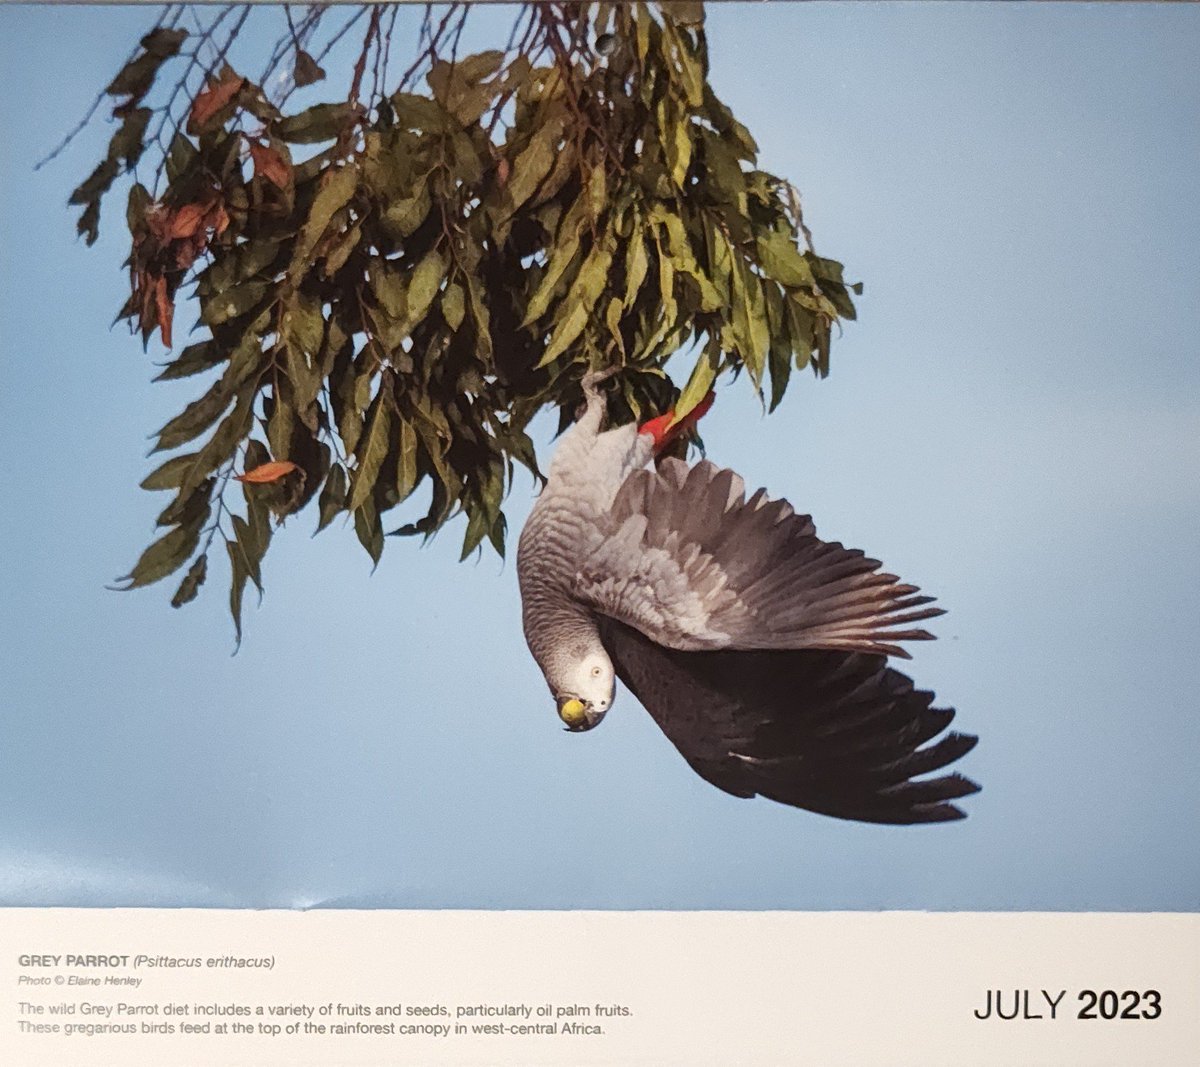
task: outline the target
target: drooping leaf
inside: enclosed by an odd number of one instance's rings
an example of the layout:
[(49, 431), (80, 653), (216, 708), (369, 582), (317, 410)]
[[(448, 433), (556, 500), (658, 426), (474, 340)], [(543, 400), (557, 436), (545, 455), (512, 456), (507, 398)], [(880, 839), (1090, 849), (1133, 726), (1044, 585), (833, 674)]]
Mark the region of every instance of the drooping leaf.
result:
[(437, 293), (445, 274), (447, 262), (436, 250), (431, 250), (417, 265), (407, 288), (407, 315), (410, 321), (415, 322), (423, 318)]
[(227, 409), (231, 399), (221, 381), (214, 383), (203, 396), (189, 404), (180, 415), (173, 418), (158, 431), (158, 441), (154, 451), (171, 450), (193, 439), (211, 426)]
[(397, 463), (397, 476), (396, 491), (399, 503), (407, 498), (415, 488), (419, 477), (417, 455), (418, 448), (416, 431), (408, 420), (401, 420), (399, 425)]
[(773, 230), (757, 238), (757, 249), (761, 263), (770, 276), (784, 285), (792, 287), (811, 286), (815, 283), (812, 268), (793, 240), (777, 230)]
[(581, 266), (575, 282), (566, 300), (566, 313), (556, 327), (538, 366), (548, 365), (566, 350), (581, 334), (589, 319), (607, 280), (612, 254), (608, 247), (596, 246)]
[(202, 553), (192, 564), (170, 602), (172, 607), (178, 608), (195, 599), (207, 576), (207, 554)]
[(297, 52), (294, 66), (293, 79), (297, 87), (305, 87), (324, 79), (326, 75), (324, 69), (319, 66), (314, 58), (306, 50), (300, 49)]
[(368, 420), (368, 427), (359, 451), (359, 462), (354, 474), (347, 510), (354, 511), (361, 507), (373, 489), (388, 448), (388, 438), (391, 421), (391, 412), (382, 388), (374, 403), (372, 412)]
[(130, 573), (120, 580), (127, 583), (122, 589), (126, 591), (154, 583), (174, 572), (189, 559), (197, 546), (200, 532), (200, 523), (187, 526), (177, 526), (151, 544), (142, 554)]
[(140, 483), (140, 487), (147, 490), (164, 490), (177, 488), (183, 484), (186, 475), (194, 463), (197, 453), (190, 453), (171, 458), (157, 468)]
[(345, 509), (347, 481), (345, 469), (339, 465), (334, 465), (330, 470), (322, 489), (318, 504), (319, 512), (319, 520), (316, 532), (325, 529), (337, 514)]
[(714, 384), (719, 363), (719, 354), (714, 345), (710, 344), (694, 366), (693, 370), (674, 407), (675, 417), (673, 421), (677, 423), (688, 415), (703, 400)]
[(355, 164), (326, 170), (306, 221), (297, 240), (289, 273), (296, 273), (310, 259), (312, 252), (336, 213), (347, 204), (356, 191), (360, 177), (360, 170)]

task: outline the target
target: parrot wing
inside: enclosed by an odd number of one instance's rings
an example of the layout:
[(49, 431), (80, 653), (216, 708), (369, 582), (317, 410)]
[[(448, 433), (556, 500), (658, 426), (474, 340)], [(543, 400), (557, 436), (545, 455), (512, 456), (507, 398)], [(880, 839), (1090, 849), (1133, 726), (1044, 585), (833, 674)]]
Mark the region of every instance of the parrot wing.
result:
[(658, 644), (683, 651), (730, 649), (821, 649), (908, 656), (898, 641), (931, 639), (932, 635), (910, 625), (944, 613), (916, 589), (879, 570), (881, 564), (859, 551), (819, 540), (809, 516), (797, 516), (785, 500), (770, 500), (762, 489), (745, 500), (742, 478), (705, 460), (690, 468), (680, 460), (666, 459), (657, 471), (641, 469), (626, 479), (583, 550), (574, 583), (574, 596), (600, 613), (634, 627)]
[(931, 779), (911, 780), (942, 768), (974, 748), (976, 737), (951, 732), (925, 747), (920, 747), (944, 731), (954, 717), (953, 710), (931, 708), (933, 694), (915, 689), (910, 679), (887, 666), (883, 655), (829, 651), (681, 651), (660, 645), (635, 628), (610, 618), (600, 619), (600, 635), (619, 675), (695, 771), (726, 792), (742, 797), (761, 795), (781, 803), (840, 818), (897, 825), (962, 819), (965, 813), (951, 801), (979, 791), (976, 784), (956, 772)]

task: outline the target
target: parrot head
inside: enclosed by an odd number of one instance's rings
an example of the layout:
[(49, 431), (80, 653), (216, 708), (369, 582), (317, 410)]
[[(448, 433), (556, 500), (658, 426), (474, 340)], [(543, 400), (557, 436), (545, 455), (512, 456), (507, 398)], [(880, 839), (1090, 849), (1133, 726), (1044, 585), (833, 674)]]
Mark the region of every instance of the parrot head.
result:
[(603, 653), (585, 657), (572, 666), (569, 677), (561, 679), (563, 684), (554, 688), (559, 717), (570, 732), (582, 732), (592, 729), (600, 723), (613, 703), (615, 691), (615, 674), (610, 660)]

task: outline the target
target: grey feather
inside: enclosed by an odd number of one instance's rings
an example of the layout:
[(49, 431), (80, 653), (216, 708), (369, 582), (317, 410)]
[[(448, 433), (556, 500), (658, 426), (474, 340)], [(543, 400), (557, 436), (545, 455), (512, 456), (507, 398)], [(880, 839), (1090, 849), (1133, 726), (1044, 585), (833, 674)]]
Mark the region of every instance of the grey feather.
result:
[[(796, 515), (786, 501), (769, 499), (763, 489), (744, 500), (741, 478), (706, 461), (689, 468), (679, 460), (665, 460), (658, 472), (638, 471), (625, 481), (594, 534), (593, 547), (584, 553), (574, 577), (575, 596), (601, 613), (643, 628), (654, 619), (662, 629), (647, 635), (679, 650), (823, 648), (907, 656), (898, 641), (930, 639), (930, 633), (910, 625), (942, 614), (929, 597), (912, 595), (919, 590), (880, 570), (881, 564), (858, 551), (818, 540), (810, 516)], [(610, 549), (614, 539), (620, 540), (623, 550), (618, 556)]]

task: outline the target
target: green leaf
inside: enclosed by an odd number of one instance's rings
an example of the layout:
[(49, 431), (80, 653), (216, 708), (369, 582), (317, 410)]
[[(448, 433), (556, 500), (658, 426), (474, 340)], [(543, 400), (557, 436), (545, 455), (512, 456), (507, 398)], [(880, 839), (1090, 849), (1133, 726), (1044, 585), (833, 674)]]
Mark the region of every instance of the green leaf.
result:
[(452, 331), (457, 331), (465, 316), (465, 297), (462, 287), (454, 282), (446, 286), (441, 302), (442, 316)]
[(431, 206), (431, 200), (428, 185), (422, 184), (415, 196), (391, 202), (381, 215), (381, 223), (385, 232), (394, 238), (400, 239), (410, 236), (428, 217)]
[(497, 554), (504, 560), (505, 554), (505, 542), (507, 531), (507, 523), (504, 513), (499, 513), (488, 532), (489, 540)]
[(188, 405), (181, 414), (172, 419), (157, 432), (158, 442), (153, 451), (171, 450), (193, 439), (213, 424), (229, 406), (231, 398), (223, 383), (217, 380), (202, 397)]
[(674, 416), (673, 423), (677, 423), (688, 415), (704, 398), (713, 386), (719, 363), (719, 350), (716, 344), (710, 343), (695, 365), (687, 383), (682, 391), (674, 406)]
[(457, 62), (455, 66), (455, 74), (467, 84), (473, 84), (497, 74), (505, 58), (505, 52), (498, 50), (489, 50), (469, 56)]
[(556, 243), (550, 257), (546, 271), (526, 306), (526, 313), (522, 322), (522, 327), (529, 326), (544, 314), (559, 283), (579, 252), (580, 236), (576, 230), (563, 241)]
[(314, 58), (306, 51), (299, 49), (296, 54), (293, 77), (296, 87), (301, 88), (313, 84), (325, 78), (326, 72), (319, 66)]
[(746, 178), (733, 148), (723, 139), (701, 128), (701, 139), (703, 146), (706, 177), (706, 190), (717, 202), (744, 206), (746, 190)]
[(402, 419), (399, 428), (398, 442), (396, 491), (400, 502), (407, 498), (413, 491), (419, 479), (417, 434), (411, 423)]
[(160, 527), (183, 525), (188, 526), (204, 522), (210, 512), (212, 490), (216, 482), (212, 477), (200, 481), (191, 477), (191, 468), (195, 461), (193, 460), (185, 474), (176, 497), (159, 515), (156, 520), (156, 525)]
[(229, 290), (213, 293), (206, 299), (202, 298), (202, 308), (201, 319), (208, 326), (218, 326), (246, 314), (260, 304), (273, 290), (273, 284), (265, 280), (251, 279)]
[(265, 330), (270, 316), (262, 315), (246, 331), (241, 340), (230, 354), (228, 366), (222, 380), (231, 393), (262, 368), (264, 360), (260, 331)]
[(275, 396), (267, 427), (267, 435), (272, 455), (277, 459), (285, 459), (290, 456), (292, 440), (295, 427), (295, 410), (286, 395)]
[[(685, 37), (675, 27), (672, 16), (682, 21), (693, 13), (682, 9), (687, 8), (703, 7), (698, 4), (693, 5), (675, 4), (668, 9), (669, 14), (663, 20), (664, 37), (670, 42), (678, 62), (680, 79), (684, 85), (687, 101), (692, 107), (698, 107), (704, 102), (704, 74), (698, 59)], [(693, 17), (691, 21), (700, 21)]]
[(221, 423), (210, 439), (197, 453), (193, 467), (186, 473), (184, 486), (197, 484), (226, 460), (232, 457), (238, 442), (250, 432), (252, 420), (252, 408), (256, 393), (252, 388), (241, 393), (234, 408)]
[(360, 542), (371, 558), (374, 564), (378, 565), (384, 546), (384, 534), (373, 498), (368, 497), (354, 513), (355, 530)]
[(369, 277), (370, 286), (382, 308), (395, 320), (404, 321), (407, 317), (407, 284), (402, 274), (379, 262), (372, 262)]
[(413, 93), (402, 92), (394, 94), (389, 98), (397, 123), (404, 128), (432, 132), (441, 132), (445, 130), (450, 118), (439, 104), (429, 97)]
[(172, 139), (168, 152), (166, 162), (166, 171), (169, 183), (173, 184), (185, 173), (190, 169), (198, 154), (196, 148), (183, 133), (177, 131)]
[(321, 492), (318, 504), (319, 510), (319, 521), (316, 533), (326, 528), (337, 514), (345, 510), (347, 482), (346, 471), (342, 466), (334, 464), (331, 468)]
[(153, 30), (141, 38), (140, 45), (146, 52), (163, 59), (170, 58), (178, 53), (183, 43), (188, 38), (188, 31), (184, 29), (169, 29), (162, 26)]
[(532, 197), (553, 166), (563, 127), (562, 118), (557, 118), (549, 122), (534, 134), (528, 145), (514, 160), (506, 189), (512, 212), (516, 210)]
[(109, 150), (109, 159), (122, 159), (127, 169), (135, 166), (144, 151), (144, 135), (152, 113), (149, 108), (138, 108), (128, 113), (121, 126), (110, 141)]
[(430, 250), (417, 265), (407, 286), (407, 306), (406, 313), (409, 323), (414, 325), (423, 319), (439, 289), (447, 268), (447, 261), (435, 250)]
[(481, 359), (485, 366), (490, 366), (493, 356), (493, 344), (491, 335), (490, 312), (482, 286), (473, 276), (467, 276), (467, 285), (470, 311), (475, 325), (475, 337)]
[(358, 167), (352, 163), (341, 167), (327, 169), (322, 176), (320, 187), (296, 243), (288, 275), (297, 276), (300, 272), (300, 268), (309, 261), (318, 242), (324, 234), (335, 214), (349, 202), (357, 190), (360, 174)]
[(792, 238), (776, 230), (758, 236), (756, 244), (760, 263), (768, 275), (782, 284), (793, 288), (810, 287), (815, 283), (813, 269)]
[(207, 575), (207, 554), (200, 554), (192, 564), (173, 597), (170, 603), (172, 607), (178, 608), (195, 599)]
[(105, 89), (106, 94), (112, 96), (131, 96), (138, 98), (144, 95), (153, 83), (156, 74), (163, 61), (163, 57), (147, 53), (142, 53), (123, 67)]
[(547, 348), (537, 365), (542, 368), (555, 360), (580, 336), (606, 283), (613, 254), (605, 247), (595, 246), (581, 267), (573, 286), (565, 301), (566, 313), (559, 321), (551, 337)]
[(621, 329), (622, 303), (619, 297), (611, 297), (605, 312), (605, 320), (611, 334), (622, 356), (623, 361), (626, 357), (625, 344)]
[(121, 591), (126, 591), (154, 583), (174, 572), (190, 558), (198, 544), (201, 523), (187, 526), (177, 526), (150, 545), (142, 554), (131, 572), (120, 580), (128, 583)]
[(71, 193), (67, 203), (75, 205), (86, 204), (97, 200), (112, 184), (113, 180), (117, 177), (120, 168), (118, 162), (112, 158), (106, 158), (93, 171), (86, 180)]
[(140, 483), (140, 487), (146, 490), (164, 490), (177, 488), (183, 484), (186, 475), (195, 462), (198, 453), (188, 453), (168, 460), (157, 468)]
[(261, 562), (267, 546), (266, 541), (260, 537), (261, 524), (253, 524), (238, 515), (232, 515), (231, 519), (238, 551), (247, 574), (261, 593), (263, 589), (261, 575)]
[(335, 139), (360, 115), (357, 105), (347, 102), (335, 103), (320, 103), (276, 123), (272, 132), (281, 139), (293, 143), (316, 143)]
[(651, 355), (675, 325), (678, 312), (678, 305), (674, 291), (674, 267), (670, 256), (665, 253), (662, 247), (658, 244), (657, 253), (659, 268), (659, 294), (661, 303), (658, 315), (658, 326), (650, 337), (642, 346), (642, 354)]
[(839, 262), (817, 256), (811, 252), (806, 252), (805, 257), (811, 266), (812, 273), (821, 279), (835, 282), (839, 284), (844, 284), (843, 277), (843, 265)]
[(750, 348), (744, 355), (746, 365), (750, 372), (756, 389), (760, 389), (767, 355), (770, 344), (770, 333), (761, 280), (743, 265), (742, 269), (743, 281), (745, 286)]
[(479, 546), (483, 539), (488, 534), (489, 526), (486, 516), (482, 508), (474, 508), (469, 513), (469, 518), (465, 534), (463, 546), (460, 558), (460, 562), (464, 560)]
[(381, 385), (368, 421), (368, 429), (358, 451), (358, 465), (355, 471), (347, 510), (356, 511), (368, 497), (374, 488), (380, 469), (389, 449), (389, 435), (391, 412), (384, 389)]
[(152, 200), (148, 190), (141, 184), (135, 182), (130, 189), (127, 203), (126, 218), (127, 226), (131, 233), (136, 235), (146, 231), (146, 214)]
[(320, 359), (324, 339), (325, 323), (320, 299), (303, 293), (297, 293), (285, 316), (282, 325), (286, 348), (286, 364), (289, 378), (294, 386), (296, 407), (302, 410), (314, 402), (319, 394), (325, 372)]
[(234, 622), (237, 644), (240, 645), (242, 635), (241, 616), (244, 588), (249, 576), (249, 570), (244, 557), (244, 553), (235, 540), (226, 540), (226, 548), (230, 559), (231, 571), (230, 600), (230, 611)]
[(332, 278), (346, 263), (361, 239), (363, 228), (363, 220), (359, 219), (347, 230), (342, 233), (326, 255), (322, 272), (326, 278)]
[(626, 252), (626, 285), (623, 303), (625, 308), (633, 307), (648, 270), (648, 257), (644, 237), (644, 228), (639, 218)]

